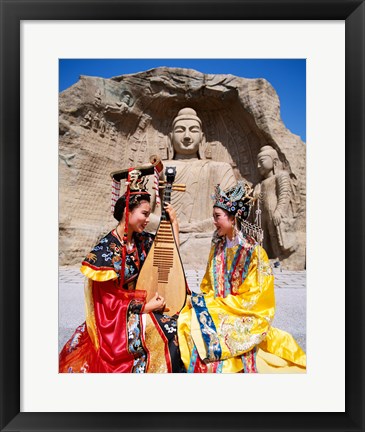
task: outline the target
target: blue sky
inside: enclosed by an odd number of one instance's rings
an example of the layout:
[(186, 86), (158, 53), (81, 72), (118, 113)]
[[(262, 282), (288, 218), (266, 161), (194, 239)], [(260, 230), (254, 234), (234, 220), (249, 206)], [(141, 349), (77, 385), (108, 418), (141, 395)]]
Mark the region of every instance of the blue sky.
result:
[(306, 59), (59, 59), (59, 92), (63, 91), (78, 81), (80, 75), (96, 76), (105, 78), (144, 71), (155, 67), (164, 66), (188, 68), (194, 69), (203, 73), (218, 74), (231, 74), (245, 78), (264, 78), (272, 84), (279, 96), (281, 107), (281, 116), (286, 127), (306, 142)]

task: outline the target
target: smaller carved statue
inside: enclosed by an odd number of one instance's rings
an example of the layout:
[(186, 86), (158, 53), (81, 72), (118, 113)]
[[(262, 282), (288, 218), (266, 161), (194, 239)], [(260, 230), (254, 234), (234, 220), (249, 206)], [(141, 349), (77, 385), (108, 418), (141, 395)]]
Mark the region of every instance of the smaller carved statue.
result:
[(290, 256), (297, 249), (298, 245), (295, 229), (298, 206), (297, 208), (298, 195), (295, 190), (294, 182), (289, 173), (283, 169), (277, 152), (272, 146), (263, 146), (257, 156), (257, 167), (263, 179), (255, 188), (255, 196), (258, 198), (261, 211), (261, 217), (262, 227), (264, 231), (264, 247), (268, 254), (269, 258), (282, 260)]
[(80, 125), (86, 128), (91, 128), (92, 120), (92, 111), (89, 110), (87, 114), (84, 116), (83, 123)]
[(151, 117), (149, 115), (145, 114), (141, 117), (138, 127), (139, 129), (144, 130), (146, 129), (146, 127), (151, 119)]
[(101, 91), (102, 90), (98, 89), (97, 90), (94, 97), (94, 106), (98, 108), (101, 106)]
[(129, 107), (123, 102), (116, 102), (116, 104), (114, 105), (106, 105), (105, 108), (104, 112), (117, 113), (121, 114), (125, 113), (129, 111)]
[(113, 123), (109, 123), (109, 130), (110, 138), (112, 141), (116, 141), (117, 137), (117, 131), (115, 125)]
[(92, 126), (95, 131), (99, 128), (100, 118), (98, 113), (95, 113), (94, 118), (93, 116)]
[(123, 91), (120, 98), (121, 102), (125, 103), (128, 107), (131, 107), (133, 104), (133, 98), (131, 93), (127, 91)]
[(107, 124), (103, 116), (100, 120), (99, 124), (100, 130), (100, 135), (103, 136), (104, 136), (105, 132), (106, 132), (106, 128)]
[(108, 103), (105, 107), (105, 112), (115, 113), (122, 114), (129, 112), (130, 109), (133, 104), (133, 99), (131, 93), (127, 91), (125, 91), (121, 93), (120, 102), (117, 102), (113, 105), (109, 105)]

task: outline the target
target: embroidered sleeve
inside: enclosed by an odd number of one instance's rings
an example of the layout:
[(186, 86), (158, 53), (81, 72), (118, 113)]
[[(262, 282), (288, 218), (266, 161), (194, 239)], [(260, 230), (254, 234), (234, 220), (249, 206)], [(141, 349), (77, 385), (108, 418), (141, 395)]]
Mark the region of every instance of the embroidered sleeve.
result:
[(115, 279), (118, 277), (114, 264), (116, 256), (115, 243), (113, 243), (113, 238), (110, 232), (109, 234), (101, 238), (97, 245), (95, 245), (91, 252), (87, 255), (83, 261), (80, 269), (83, 274), (90, 279), (95, 281), (102, 282)]
[(146, 303), (138, 299), (133, 299), (130, 304), (129, 309), (131, 312), (132, 313), (138, 314), (143, 313), (143, 306)]
[(114, 269), (104, 268), (97, 268), (92, 266), (87, 262), (84, 261), (81, 266), (80, 271), (88, 278), (92, 280), (100, 282), (104, 282), (110, 280), (116, 279), (118, 276)]

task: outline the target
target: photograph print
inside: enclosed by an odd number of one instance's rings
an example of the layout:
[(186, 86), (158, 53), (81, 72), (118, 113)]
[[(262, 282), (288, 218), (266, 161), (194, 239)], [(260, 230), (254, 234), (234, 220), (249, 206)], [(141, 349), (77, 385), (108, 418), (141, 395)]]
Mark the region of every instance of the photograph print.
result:
[(59, 59), (59, 373), (306, 373), (306, 59), (213, 59), (207, 60), (137, 59)]

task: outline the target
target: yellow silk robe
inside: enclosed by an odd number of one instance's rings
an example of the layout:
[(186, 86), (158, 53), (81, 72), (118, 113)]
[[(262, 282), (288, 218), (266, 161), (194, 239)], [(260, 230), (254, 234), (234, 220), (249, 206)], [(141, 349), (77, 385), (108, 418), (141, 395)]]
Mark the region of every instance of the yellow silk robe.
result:
[(265, 251), (250, 236), (239, 236), (231, 247), (227, 247), (226, 240), (217, 243), (212, 246), (205, 275), (200, 286), (201, 294), (192, 293), (191, 297), (181, 312), (178, 321), (178, 333), (181, 357), (188, 372), (199, 372), (232, 373), (236, 372), (281, 373), (303, 373), (306, 369), (306, 355), (289, 333), (271, 327), (275, 311), (274, 276)]

